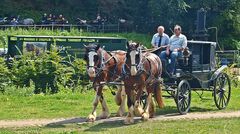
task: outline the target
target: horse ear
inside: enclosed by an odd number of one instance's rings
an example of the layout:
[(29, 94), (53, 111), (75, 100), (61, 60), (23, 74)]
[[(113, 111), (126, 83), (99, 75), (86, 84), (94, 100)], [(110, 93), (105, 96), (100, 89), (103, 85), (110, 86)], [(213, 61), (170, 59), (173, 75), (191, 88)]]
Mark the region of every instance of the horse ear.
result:
[(137, 42), (136, 47), (139, 47), (140, 45), (140, 43), (138, 43)]
[(95, 50), (97, 50), (95, 51), (99, 50), (100, 46), (101, 47), (98, 43), (97, 46)]
[(88, 51), (88, 46), (84, 44), (85, 45), (83, 45), (86, 51)]

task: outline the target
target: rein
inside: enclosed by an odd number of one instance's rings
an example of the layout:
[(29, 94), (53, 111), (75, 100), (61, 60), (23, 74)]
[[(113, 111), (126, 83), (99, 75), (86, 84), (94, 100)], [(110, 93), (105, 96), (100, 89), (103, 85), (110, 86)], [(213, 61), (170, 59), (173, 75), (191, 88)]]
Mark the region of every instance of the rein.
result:
[(162, 49), (162, 47), (156, 47), (158, 48), (145, 49), (141, 51), (144, 52), (150, 52), (151, 53), (156, 51), (160, 49)]

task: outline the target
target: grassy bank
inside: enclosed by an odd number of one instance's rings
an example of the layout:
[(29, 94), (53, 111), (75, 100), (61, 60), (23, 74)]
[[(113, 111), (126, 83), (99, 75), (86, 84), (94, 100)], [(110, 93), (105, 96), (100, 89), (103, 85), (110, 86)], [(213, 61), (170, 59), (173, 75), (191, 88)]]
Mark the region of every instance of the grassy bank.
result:
[[(23, 89), (14, 89), (6, 90), (5, 95), (1, 94), (0, 97), (0, 120), (5, 119), (20, 119), (43, 118), (49, 118), (72, 117), (84, 117), (88, 115), (91, 110), (92, 106), (92, 102), (94, 98), (95, 94), (93, 91), (89, 91), (81, 93), (77, 91), (73, 92), (70, 91), (66, 93), (61, 92), (57, 94), (49, 95), (39, 94), (37, 95), (32, 93), (33, 89), (29, 88), (25, 90)], [(116, 111), (117, 107), (114, 103), (114, 99), (108, 90), (105, 96), (108, 104), (111, 111)], [(100, 105), (99, 108), (100, 111)]]

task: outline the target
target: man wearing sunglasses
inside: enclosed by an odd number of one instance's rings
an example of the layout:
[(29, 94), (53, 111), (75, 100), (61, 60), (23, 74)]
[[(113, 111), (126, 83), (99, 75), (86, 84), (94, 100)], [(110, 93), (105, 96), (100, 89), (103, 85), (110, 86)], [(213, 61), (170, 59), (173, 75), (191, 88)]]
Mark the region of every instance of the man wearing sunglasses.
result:
[(181, 30), (181, 26), (177, 25), (174, 28), (174, 33), (170, 38), (169, 47), (167, 47), (166, 51), (162, 52), (160, 56), (162, 60), (167, 60), (168, 62), (167, 58), (168, 56), (171, 60), (170, 67), (168, 70), (171, 75), (175, 74), (176, 68), (176, 59), (182, 55), (182, 50), (187, 47), (187, 40), (186, 36), (181, 33), (182, 29)]

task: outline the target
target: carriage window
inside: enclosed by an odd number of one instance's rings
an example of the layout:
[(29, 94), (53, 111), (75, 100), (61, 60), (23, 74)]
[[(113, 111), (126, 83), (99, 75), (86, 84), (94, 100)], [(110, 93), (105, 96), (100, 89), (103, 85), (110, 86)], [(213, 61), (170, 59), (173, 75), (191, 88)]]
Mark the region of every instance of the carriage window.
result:
[(99, 43), (101, 44), (102, 43), (111, 43), (111, 40), (107, 39), (99, 39)]
[(121, 43), (122, 41), (123, 40), (116, 39), (111, 41), (113, 42), (111, 43)]
[(210, 45), (203, 45), (203, 49), (202, 47), (203, 52), (202, 59), (203, 57), (202, 64), (210, 64)]

